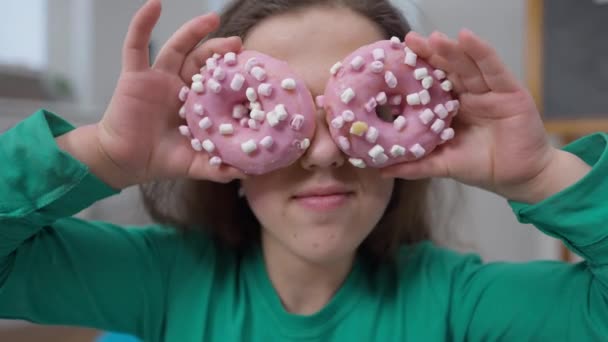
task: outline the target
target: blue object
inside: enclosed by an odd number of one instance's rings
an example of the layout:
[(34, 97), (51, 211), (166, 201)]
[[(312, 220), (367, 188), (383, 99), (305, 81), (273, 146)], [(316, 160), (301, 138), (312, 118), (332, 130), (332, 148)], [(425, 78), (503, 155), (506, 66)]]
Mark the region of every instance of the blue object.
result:
[(130, 335), (115, 333), (105, 333), (96, 340), (96, 342), (141, 342), (140, 340)]

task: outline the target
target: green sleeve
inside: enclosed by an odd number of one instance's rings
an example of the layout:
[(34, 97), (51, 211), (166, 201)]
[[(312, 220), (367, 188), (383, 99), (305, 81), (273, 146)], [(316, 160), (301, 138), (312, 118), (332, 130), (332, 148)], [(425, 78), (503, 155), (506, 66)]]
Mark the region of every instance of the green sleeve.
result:
[(607, 145), (608, 135), (598, 133), (581, 139), (563, 148), (578, 156), (593, 167), (590, 173), (576, 184), (539, 203), (532, 205), (510, 202), (519, 222), (532, 224), (545, 233), (563, 240), (573, 251), (585, 258), (584, 262), (575, 264), (547, 261), (517, 264), (511, 263), (496, 263), (484, 264), (474, 255), (460, 257), (453, 255), (443, 257), (445, 264), (450, 264), (451, 290), (449, 322), (452, 338), (457, 341), (608, 341), (608, 178), (608, 154)]
[(86, 326), (100, 329), (126, 332), (140, 336), (155, 334), (162, 328), (162, 317), (166, 303), (167, 281), (174, 253), (175, 233), (158, 227), (126, 228), (104, 223), (92, 223), (70, 217), (97, 201), (116, 193), (88, 171), (87, 167), (57, 147), (53, 138), (74, 128), (50, 112), (40, 111), (0, 136), (0, 317), (29, 320), (37, 323)]

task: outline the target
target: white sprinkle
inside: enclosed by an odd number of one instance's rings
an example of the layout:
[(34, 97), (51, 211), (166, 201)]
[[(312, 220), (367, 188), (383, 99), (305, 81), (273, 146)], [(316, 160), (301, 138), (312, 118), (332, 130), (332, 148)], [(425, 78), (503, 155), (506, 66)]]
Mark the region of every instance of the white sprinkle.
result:
[(212, 122), (210, 118), (208, 117), (206, 117), (199, 121), (199, 126), (200, 128), (205, 130), (209, 129), (212, 125)]
[(419, 117), (422, 123), (426, 125), (430, 123), (435, 117), (435, 114), (431, 110), (427, 108), (419, 115)]
[(253, 152), (257, 150), (257, 146), (255, 140), (251, 139), (241, 144), (242, 151), (247, 154), (251, 154)]
[(260, 125), (258, 121), (254, 119), (249, 119), (248, 122), (248, 127), (251, 129), (256, 130), (260, 129)]
[(444, 91), (449, 92), (453, 90), (453, 85), (451, 81), (447, 80), (441, 83), (441, 87)]
[(345, 104), (349, 104), (353, 99), (356, 96), (354, 91), (352, 88), (348, 88), (342, 93), (341, 97), (341, 101)]
[(382, 72), (384, 69), (384, 63), (380, 61), (375, 61), (371, 63), (370, 68), (373, 73), (382, 73)]
[(288, 115), (285, 105), (281, 104), (277, 104), (279, 105), (276, 105), (274, 110), (276, 113), (277, 117), (279, 121), (283, 121), (283, 120), (287, 119)]
[(178, 96), (178, 97), (182, 102), (186, 101), (187, 97), (188, 94), (190, 90), (188, 87), (184, 86), (180, 89)]
[(334, 118), (331, 122), (332, 127), (336, 129), (341, 129), (344, 125), (345, 121), (343, 117), (341, 116), (337, 116), (339, 117)]
[(379, 130), (374, 127), (369, 127), (366, 133), (366, 140), (370, 143), (376, 143), (377, 140), (379, 136)]
[(262, 108), (261, 109), (261, 104), (258, 102), (250, 102), (249, 105), (249, 107), (251, 110), (256, 109), (261, 110)]
[(372, 158), (376, 158), (378, 157), (385, 152), (384, 148), (380, 145), (376, 145), (368, 151), (368, 155)]
[(389, 160), (389, 158), (384, 152), (377, 157), (372, 159), (372, 162), (376, 165), (381, 165), (385, 163)]
[(362, 68), (365, 62), (363, 57), (361, 56), (356, 56), (356, 57), (352, 59), (351, 63), (350, 63), (353, 70), (358, 71)]
[(219, 81), (221, 81), (225, 79), (226, 78), (226, 74), (224, 70), (220, 67), (218, 67), (214, 70), (213, 74), (213, 78), (214, 78)]
[(240, 119), (240, 122), (239, 122), (242, 127), (247, 127), (248, 123), (248, 118), (245, 117)]
[(397, 157), (404, 156), (406, 152), (406, 149), (402, 146), (398, 145), (394, 145), (391, 149), (390, 153), (393, 157)]
[(212, 58), (217, 60), (223, 57), (222, 56), (222, 55), (218, 53), (214, 53), (212, 56)]
[(441, 120), (442, 119), (437, 119), (433, 124), (431, 127), (431, 130), (436, 133), (439, 134), (444, 130), (445, 126), (445, 121)]
[(260, 65), (259, 61), (254, 57), (252, 57), (246, 62), (245, 69), (247, 72), (251, 72), (252, 68), (255, 66), (256, 66)]
[(277, 115), (275, 111), (269, 111), (266, 116), (266, 121), (271, 125), (269, 126), (274, 127), (280, 123), (280, 122)]
[(430, 92), (429, 94), (428, 90), (425, 89), (420, 92), (419, 91), (420, 100), (422, 105), (426, 105), (430, 103), (431, 99)]
[(371, 98), (364, 106), (365, 110), (370, 113), (374, 111), (377, 106), (377, 102), (375, 98)]
[(236, 73), (233, 78), (230, 86), (233, 91), (240, 91), (245, 81), (245, 79), (243, 75), (239, 73)]
[(362, 169), (366, 167), (366, 166), (365, 162), (361, 159), (355, 158), (349, 158), (349, 162), (355, 167), (360, 168)]
[(240, 119), (244, 117), (248, 112), (247, 108), (242, 104), (238, 104), (233, 107), (232, 116), (232, 117), (236, 119)]
[(217, 59), (216, 59), (212, 57), (206, 60), (206, 66), (208, 70), (209, 71), (213, 71), (217, 66)]
[(210, 157), (209, 164), (212, 166), (216, 167), (220, 166), (223, 162), (221, 158), (217, 156), (215, 156), (211, 158)]
[(270, 136), (266, 136), (260, 141), (260, 145), (267, 149), (271, 148), (274, 143), (274, 141), (272, 137)]
[(199, 93), (203, 93), (205, 89), (205, 88), (202, 82), (193, 82), (191, 87), (193, 92)]
[(453, 139), (455, 135), (455, 133), (453, 129), (451, 128), (447, 128), (441, 133), (440, 137), (443, 141), (447, 141)]
[(178, 113), (181, 118), (184, 119), (186, 118), (186, 110), (185, 106), (182, 106), (179, 111)]
[(398, 81), (394, 74), (390, 71), (387, 71), (385, 74), (385, 81), (389, 88), (393, 89), (397, 87), (398, 83)]
[(344, 110), (341, 115), (345, 122), (353, 122), (355, 119), (355, 113), (350, 110)]
[(194, 150), (199, 152), (203, 150), (202, 144), (201, 144), (200, 140), (196, 139), (192, 139), (191, 141), (191, 145)]
[(179, 126), (179, 130), (180, 134), (184, 136), (189, 137), (191, 136), (191, 132), (188, 126), (184, 125), (180, 125), (182, 126)]
[(350, 144), (349, 139), (343, 136), (339, 136), (338, 139), (338, 143), (340, 147), (343, 151), (348, 151), (350, 148)]
[(416, 67), (417, 63), (417, 58), (418, 58), (417, 54), (416, 54), (412, 52), (406, 52), (405, 61), (404, 59), (404, 64), (408, 65), (412, 67)]
[(443, 80), (447, 77), (446, 73), (442, 70), (441, 69), (437, 69), (433, 71), (433, 75), (439, 80)]
[(213, 92), (217, 94), (217, 93), (221, 92), (222, 88), (222, 86), (214, 79), (209, 79), (207, 83), (207, 85)]
[(449, 101), (445, 103), (445, 108), (449, 111), (447, 112), (452, 112), (456, 110), (456, 106), (454, 102), (453, 101)]
[(195, 104), (193, 107), (193, 109), (194, 113), (200, 116), (202, 116), (204, 113), (204, 106), (203, 108), (202, 104)]
[(315, 103), (317, 107), (322, 108), (324, 107), (324, 98), (326, 98), (322, 95), (320, 95), (315, 98)]
[(372, 54), (375, 61), (384, 61), (386, 56), (385, 53), (384, 49), (380, 48), (377, 48), (373, 50)]
[(191, 78), (193, 82), (202, 82), (203, 80), (203, 76), (200, 74), (196, 74), (191, 77), (193, 78)]
[(247, 99), (251, 102), (256, 102), (258, 98), (257, 94), (254, 88), (250, 87), (248, 87), (246, 91), (246, 95)]
[(224, 58), (224, 62), (229, 66), (233, 66), (237, 64), (237, 57), (236, 53), (232, 52), (229, 52), (225, 54)]
[(419, 144), (416, 144), (410, 148), (410, 150), (414, 155), (416, 158), (420, 158), (424, 156), (426, 154), (426, 150)]
[(291, 128), (296, 131), (299, 131), (302, 127), (305, 119), (303, 115), (297, 114), (295, 114), (290, 124)]
[(381, 92), (377, 94), (375, 100), (376, 98), (376, 102), (380, 105), (385, 105), (388, 101), (388, 100), (387, 96), (385, 92)]
[(232, 124), (221, 124), (219, 128), (220, 134), (225, 135), (230, 135), (234, 133), (234, 129)]
[(417, 80), (421, 80), (428, 76), (428, 69), (426, 68), (417, 68), (419, 69), (415, 69), (414, 74), (415, 79)]
[(267, 76), (265, 70), (258, 66), (256, 66), (251, 69), (251, 73), (253, 77), (257, 80), (261, 82), (265, 81)]
[(202, 146), (204, 150), (210, 153), (214, 152), (215, 148), (215, 146), (213, 142), (211, 140), (207, 139), (203, 141)]
[(391, 43), (391, 47), (396, 48), (402, 47), (401, 46), (401, 41), (398, 37), (394, 36), (390, 38)]
[(434, 109), (435, 114), (441, 119), (445, 119), (449, 114), (447, 109), (446, 108), (443, 104), (438, 104)]
[(407, 119), (403, 116), (399, 116), (393, 121), (394, 127), (396, 130), (401, 131), (405, 127), (407, 123)]
[(305, 150), (309, 148), (311, 143), (309, 139), (307, 138), (306, 138), (300, 142), (300, 148), (303, 150)]
[(294, 90), (296, 87), (296, 82), (294, 79), (290, 78), (287, 78), (282, 81), (281, 86), (283, 89), (290, 90)]
[(432, 86), (434, 82), (434, 81), (433, 77), (429, 76), (427, 76), (421, 82), (424, 89), (430, 89)]
[(271, 84), (267, 83), (263, 83), (259, 85), (258, 89), (258, 93), (262, 95), (267, 97), (271, 96), (273, 89)]
[(398, 106), (401, 105), (403, 97), (400, 95), (394, 95), (396, 96), (392, 96), (389, 100), (389, 103), (392, 105)]
[(337, 62), (331, 67), (330, 71), (331, 75), (336, 75), (342, 67), (343, 66), (341, 62)]
[(407, 103), (411, 106), (418, 105), (420, 105), (421, 101), (420, 96), (418, 93), (415, 93), (408, 95), (406, 98)]

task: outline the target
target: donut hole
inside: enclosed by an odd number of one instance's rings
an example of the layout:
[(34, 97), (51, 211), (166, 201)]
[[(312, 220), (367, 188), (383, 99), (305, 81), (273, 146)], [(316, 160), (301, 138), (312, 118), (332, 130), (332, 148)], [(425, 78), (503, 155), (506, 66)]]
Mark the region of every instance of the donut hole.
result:
[(401, 114), (402, 110), (403, 109), (398, 106), (385, 104), (387, 105), (381, 105), (376, 107), (376, 114), (379, 119), (385, 122), (387, 122), (391, 123)]

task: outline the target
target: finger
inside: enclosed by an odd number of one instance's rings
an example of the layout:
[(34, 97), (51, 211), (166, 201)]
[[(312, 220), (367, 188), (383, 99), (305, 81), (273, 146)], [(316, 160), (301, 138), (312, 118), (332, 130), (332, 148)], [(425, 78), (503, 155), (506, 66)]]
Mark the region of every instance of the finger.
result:
[(500, 92), (509, 92), (519, 90), (519, 85), (516, 79), (507, 69), (494, 49), (488, 44), (479, 38), (469, 30), (463, 30), (459, 35), (459, 41), (463, 48), (465, 53), (476, 63), (482, 74), (487, 85), (493, 90)]
[(422, 159), (415, 161), (402, 163), (385, 168), (381, 170), (382, 177), (400, 178), (410, 180), (415, 180), (439, 177), (449, 177), (449, 170), (439, 150), (434, 152), (434, 153)]
[(188, 85), (191, 81), (191, 77), (195, 74), (199, 73), (204, 61), (215, 53), (222, 54), (222, 55), (228, 52), (237, 52), (241, 50), (242, 42), (240, 37), (231, 37), (227, 38), (215, 38), (210, 40), (199, 46), (188, 54), (180, 72), (180, 75), (183, 81)]
[(180, 71), (188, 53), (194, 49), (205, 37), (216, 29), (219, 25), (219, 17), (214, 13), (210, 13), (193, 19), (188, 22), (178, 29), (161, 49), (155, 62), (154, 67), (172, 73), (177, 73)]
[(144, 70), (150, 67), (149, 54), (149, 43), (152, 31), (160, 16), (161, 12), (161, 4), (160, 0), (149, 0), (135, 14), (130, 24), (123, 46), (123, 69), (126, 71), (133, 71)]
[(457, 42), (453, 41), (443, 34), (436, 32), (430, 36), (429, 41), (430, 46), (442, 57), (450, 63), (446, 67), (447, 71), (457, 74), (462, 82), (466, 90), (475, 93), (484, 93), (490, 90), (483, 77), (481, 71), (473, 60), (464, 51)]

